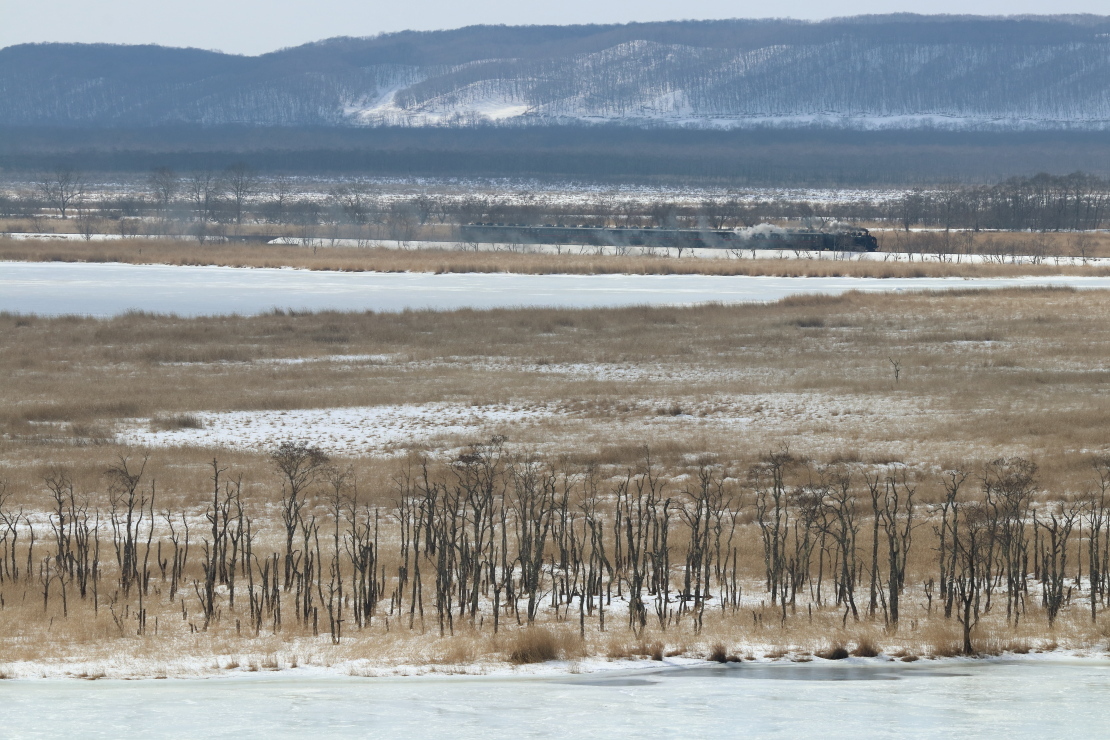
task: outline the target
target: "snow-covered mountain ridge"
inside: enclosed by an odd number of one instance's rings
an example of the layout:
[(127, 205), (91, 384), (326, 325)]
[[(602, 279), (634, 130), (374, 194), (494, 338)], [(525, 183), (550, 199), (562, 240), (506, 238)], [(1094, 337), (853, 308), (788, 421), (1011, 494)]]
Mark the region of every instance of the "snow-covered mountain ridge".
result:
[(1092, 16), (1011, 18), (884, 16), (809, 23), (790, 21), (721, 21), (563, 27), (477, 27), (441, 32), (390, 34), (366, 39), (338, 38), (253, 58), (197, 50), (95, 45), (24, 45), (0, 50), (0, 125), (117, 126), (250, 124), (276, 126), (398, 125), (407, 126), (473, 125), (493, 122), (528, 124), (605, 123), (708, 127), (829, 125), (856, 128), (1110, 128), (1110, 19)]

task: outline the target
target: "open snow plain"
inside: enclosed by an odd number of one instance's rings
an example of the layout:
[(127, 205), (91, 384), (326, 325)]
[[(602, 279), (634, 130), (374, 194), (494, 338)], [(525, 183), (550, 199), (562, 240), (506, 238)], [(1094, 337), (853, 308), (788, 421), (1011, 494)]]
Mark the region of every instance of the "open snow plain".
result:
[(531, 306), (578, 308), (642, 305), (679, 305), (713, 302), (732, 303), (773, 301), (797, 294), (840, 294), (848, 291), (885, 292), (1047, 285), (1110, 289), (1110, 277), (1054, 276), (1014, 278), (814, 278), (692, 275), (533, 275), (494, 273), (459, 274), (343, 272), (151, 265), (4, 262), (0, 264), (0, 312), (47, 315), (114, 315), (133, 310), (189, 316), (263, 313), (274, 309), (360, 311), (487, 309)]
[(957, 661), (936, 664), (836, 664), (715, 666), (544, 678), (408, 678), (393, 679), (265, 677), (245, 679), (108, 681), (13, 681), (0, 684), (4, 709), (0, 737), (117, 737), (122, 727), (143, 728), (143, 737), (278, 738), (318, 734), (332, 738), (452, 737), (457, 739), (499, 737), (563, 738), (632, 736), (646, 738), (764, 737), (885, 738), (988, 738), (1102, 737), (1110, 730), (1110, 717), (1103, 708), (1110, 693), (1110, 665), (1103, 662), (1018, 661), (1012, 663)]

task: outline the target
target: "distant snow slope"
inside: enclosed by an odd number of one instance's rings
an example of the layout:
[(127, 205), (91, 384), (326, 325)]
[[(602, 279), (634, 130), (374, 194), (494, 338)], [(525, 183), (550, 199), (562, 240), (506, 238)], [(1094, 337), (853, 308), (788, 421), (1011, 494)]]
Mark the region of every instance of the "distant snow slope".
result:
[(171, 123), (297, 125), (465, 125), (510, 121), (522, 123), (619, 122), (646, 125), (723, 127), (820, 124), (853, 127), (1110, 128), (1110, 17), (993, 18), (895, 15), (809, 23), (790, 21), (722, 21), (562, 27), (471, 27), (454, 31), (393, 34), (364, 39), (336, 39), (251, 58), (195, 50), (95, 45), (26, 45), (0, 50), (0, 125), (151, 125)]

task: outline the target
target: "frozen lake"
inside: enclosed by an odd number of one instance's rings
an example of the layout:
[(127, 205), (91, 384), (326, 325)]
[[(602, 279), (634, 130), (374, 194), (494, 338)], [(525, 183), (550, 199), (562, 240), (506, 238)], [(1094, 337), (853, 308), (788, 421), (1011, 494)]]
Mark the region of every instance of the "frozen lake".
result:
[(688, 275), (567, 275), (380, 273), (111, 264), (0, 262), (0, 311), (46, 315), (72, 314), (113, 315), (132, 309), (181, 315), (256, 314), (276, 308), (304, 310), (383, 311), (534, 306), (571, 307), (611, 307), (643, 304), (674, 305), (704, 302), (763, 302), (803, 293), (836, 294), (851, 290), (886, 291), (1045, 285), (1073, 286), (1079, 288), (1110, 288), (1110, 277), (1061, 276), (1005, 279), (918, 278), (902, 279), (751, 277)]
[(1109, 664), (1026, 661), (1018, 663), (892, 664), (885, 666), (804, 665), (715, 667), (630, 676), (589, 675), (539, 679), (428, 678), (392, 679), (263, 677), (244, 679), (110, 681), (38, 680), (0, 682), (0, 737), (288, 738), (616, 738), (730, 738), (734, 737), (835, 738), (1086, 738), (1105, 737), (1110, 730), (1110, 668)]

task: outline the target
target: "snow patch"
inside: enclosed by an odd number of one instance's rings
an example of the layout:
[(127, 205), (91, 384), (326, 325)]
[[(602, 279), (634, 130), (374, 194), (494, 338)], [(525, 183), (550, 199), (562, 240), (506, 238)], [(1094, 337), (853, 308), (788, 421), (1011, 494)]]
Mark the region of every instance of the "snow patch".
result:
[(118, 439), (125, 444), (148, 446), (216, 446), (253, 450), (274, 448), (283, 441), (294, 439), (322, 447), (330, 452), (343, 454), (392, 453), (415, 447), (453, 443), (460, 437), (475, 439), (522, 425), (530, 425), (551, 417), (554, 412), (542, 407), (525, 408), (506, 405), (469, 406), (460, 404), (438, 403), (434, 404), (267, 411), (199, 412), (195, 414), (203, 424), (203, 428), (159, 431), (150, 428), (149, 420), (132, 420), (118, 433)]

